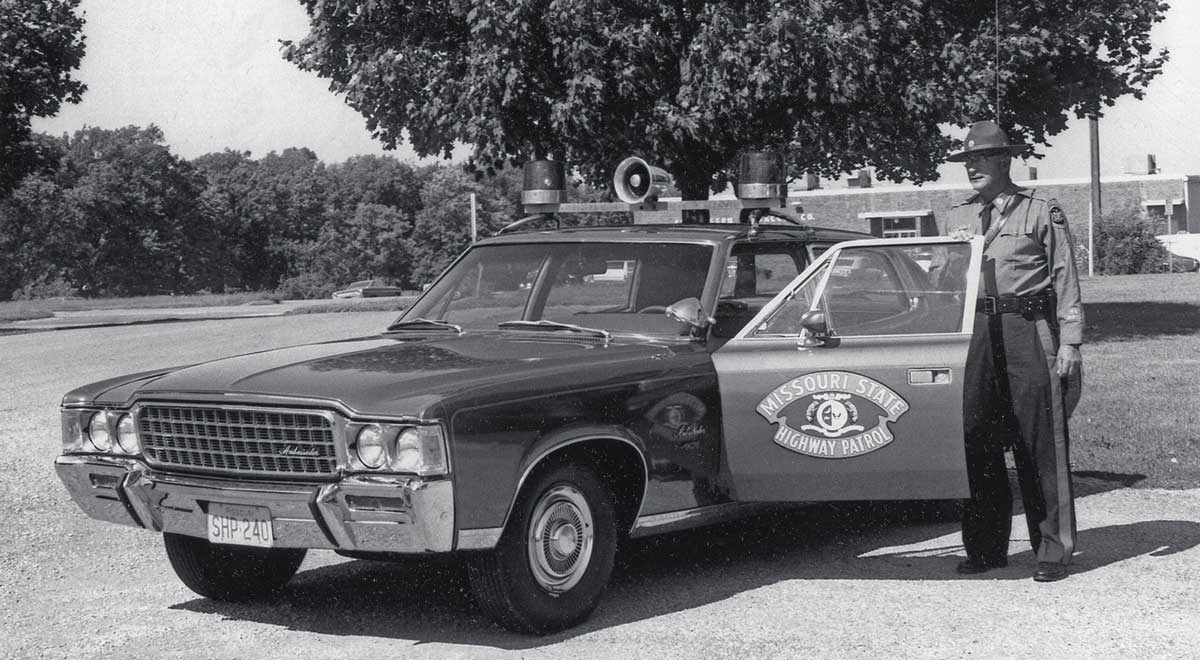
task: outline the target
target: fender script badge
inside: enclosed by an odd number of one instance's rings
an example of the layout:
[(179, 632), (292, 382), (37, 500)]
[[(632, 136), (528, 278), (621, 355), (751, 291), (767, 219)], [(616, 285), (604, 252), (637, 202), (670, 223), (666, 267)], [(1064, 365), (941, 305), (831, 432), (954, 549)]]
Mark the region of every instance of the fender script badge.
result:
[[(764, 397), (755, 410), (769, 422), (780, 425), (773, 439), (775, 443), (791, 451), (819, 458), (848, 458), (872, 452), (890, 444), (894, 438), (887, 424), (898, 420), (909, 408), (909, 403), (888, 387), (868, 377), (853, 373), (832, 371), (807, 374), (785, 382)], [(804, 411), (805, 422), (793, 427), (782, 413), (790, 404), (803, 400), (810, 402)], [(869, 402), (883, 412), (874, 426), (869, 428), (864, 424), (862, 402)]]

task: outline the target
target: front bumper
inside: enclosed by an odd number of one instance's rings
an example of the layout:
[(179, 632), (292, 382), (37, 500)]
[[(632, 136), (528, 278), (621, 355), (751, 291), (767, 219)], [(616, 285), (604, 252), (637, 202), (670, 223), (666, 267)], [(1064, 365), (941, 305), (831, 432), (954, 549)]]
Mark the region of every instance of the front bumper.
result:
[(143, 527), (150, 530), (207, 538), (207, 509), (210, 502), (266, 507), (270, 512), (276, 547), (327, 549), (406, 553), (445, 552), (454, 550), (453, 486), (451, 480), (426, 480), (413, 476), (351, 475), (331, 483), (290, 483), (264, 482), (155, 472), (136, 459), (87, 455), (63, 455), (55, 460), (55, 470), (78, 506), (91, 517), (104, 521)]

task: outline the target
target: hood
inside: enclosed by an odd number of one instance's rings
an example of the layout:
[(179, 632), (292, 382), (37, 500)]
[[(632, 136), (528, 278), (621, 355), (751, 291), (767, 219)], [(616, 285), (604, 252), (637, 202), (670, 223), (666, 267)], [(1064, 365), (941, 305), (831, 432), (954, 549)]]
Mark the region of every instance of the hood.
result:
[(615, 340), (606, 346), (600, 341), (532, 333), (472, 333), (461, 336), (418, 338), (390, 335), (298, 346), (232, 357), (176, 370), (110, 388), (99, 396), (100, 402), (118, 404), (133, 399), (169, 398), (181, 394), (191, 397), (211, 395), (234, 401), (236, 397), (294, 397), (334, 401), (359, 414), (394, 415), (422, 415), (431, 407), (453, 397), (479, 396), (496, 389), (510, 390), (519, 381), (537, 381), (546, 390), (579, 385), (581, 373), (598, 383), (646, 377), (669, 367), (662, 359), (673, 355), (680, 344), (643, 340)]

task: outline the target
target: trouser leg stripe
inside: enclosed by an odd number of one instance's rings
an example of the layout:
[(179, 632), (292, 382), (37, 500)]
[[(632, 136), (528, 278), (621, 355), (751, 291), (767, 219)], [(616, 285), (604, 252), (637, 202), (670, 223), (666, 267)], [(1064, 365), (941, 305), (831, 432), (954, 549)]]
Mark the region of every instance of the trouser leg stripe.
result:
[(1056, 342), (1047, 321), (1043, 318), (1036, 321), (1041, 344), (1045, 347), (1048, 366), (1050, 370), (1051, 404), (1054, 432), (1058, 509), (1058, 530), (1064, 552), (1063, 563), (1068, 564), (1074, 551), (1076, 536), (1076, 529), (1070, 473), (1068, 435), (1068, 431), (1062, 382), (1054, 368), (1057, 352)]

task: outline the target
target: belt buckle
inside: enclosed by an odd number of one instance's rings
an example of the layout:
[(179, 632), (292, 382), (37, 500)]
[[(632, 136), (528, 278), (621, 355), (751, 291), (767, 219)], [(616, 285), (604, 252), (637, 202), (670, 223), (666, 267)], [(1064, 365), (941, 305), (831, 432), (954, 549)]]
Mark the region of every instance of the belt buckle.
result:
[(986, 296), (981, 299), (983, 303), (983, 312), (988, 315), (993, 315), (997, 314), (997, 298), (990, 296)]

